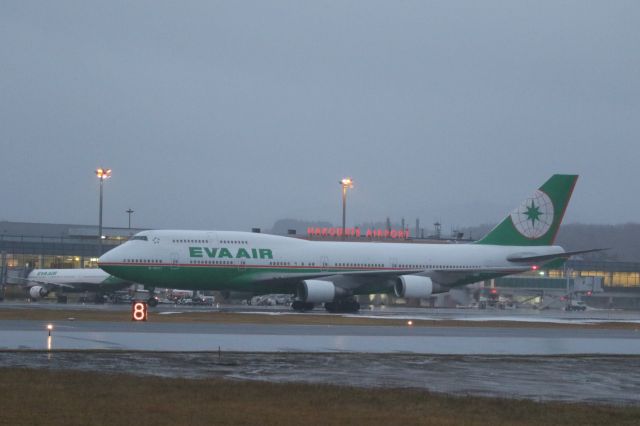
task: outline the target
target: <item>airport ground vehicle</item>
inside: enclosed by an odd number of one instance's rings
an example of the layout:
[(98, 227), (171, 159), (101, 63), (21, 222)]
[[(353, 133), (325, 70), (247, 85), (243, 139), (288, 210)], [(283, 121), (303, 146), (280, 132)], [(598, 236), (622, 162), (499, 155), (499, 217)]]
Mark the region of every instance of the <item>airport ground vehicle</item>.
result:
[(191, 304), (193, 305), (212, 306), (214, 302), (215, 298), (210, 296), (197, 296), (192, 299), (191, 300)]
[(566, 312), (567, 311), (585, 311), (586, 309), (586, 305), (583, 301), (577, 300), (571, 300), (565, 307)]

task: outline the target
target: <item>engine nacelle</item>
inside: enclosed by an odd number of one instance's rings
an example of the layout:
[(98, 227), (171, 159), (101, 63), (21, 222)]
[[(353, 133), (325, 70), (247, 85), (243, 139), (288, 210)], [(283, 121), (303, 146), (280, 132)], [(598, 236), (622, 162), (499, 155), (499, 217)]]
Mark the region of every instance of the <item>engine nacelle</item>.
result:
[(39, 286), (32, 286), (29, 290), (29, 294), (32, 299), (38, 299), (44, 297), (48, 294), (48, 290), (46, 288)]
[(331, 281), (311, 280), (303, 280), (298, 287), (297, 298), (307, 303), (318, 303), (331, 302), (335, 299), (337, 290), (335, 285)]
[(400, 275), (394, 287), (394, 292), (397, 297), (406, 298), (425, 298), (430, 296), (433, 292), (433, 283), (431, 278), (422, 276), (412, 275)]

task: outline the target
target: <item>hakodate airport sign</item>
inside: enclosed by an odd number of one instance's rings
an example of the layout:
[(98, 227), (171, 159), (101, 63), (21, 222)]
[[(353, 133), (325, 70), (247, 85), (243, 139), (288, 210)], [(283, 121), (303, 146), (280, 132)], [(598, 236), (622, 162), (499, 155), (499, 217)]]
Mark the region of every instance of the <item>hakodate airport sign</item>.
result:
[[(408, 239), (410, 235), (408, 228), (404, 230), (388, 229), (368, 229), (364, 231), (359, 228), (346, 228), (344, 233), (346, 237), (364, 238), (397, 239)], [(307, 230), (307, 236), (312, 237), (342, 237), (342, 233), (343, 231), (341, 227), (309, 227)]]

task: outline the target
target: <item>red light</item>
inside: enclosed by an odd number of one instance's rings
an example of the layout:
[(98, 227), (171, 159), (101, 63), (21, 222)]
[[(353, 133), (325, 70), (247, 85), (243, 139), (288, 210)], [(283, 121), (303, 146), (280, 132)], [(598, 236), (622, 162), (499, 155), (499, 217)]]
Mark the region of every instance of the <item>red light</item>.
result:
[(497, 293), (497, 289), (493, 288), (492, 288), (490, 292), (492, 293), (490, 294), (495, 294)]
[(538, 266), (537, 265), (533, 265), (532, 267), (531, 265), (531, 269), (535, 271), (538, 270)]
[(587, 291), (586, 295), (588, 296), (592, 296), (592, 291)]

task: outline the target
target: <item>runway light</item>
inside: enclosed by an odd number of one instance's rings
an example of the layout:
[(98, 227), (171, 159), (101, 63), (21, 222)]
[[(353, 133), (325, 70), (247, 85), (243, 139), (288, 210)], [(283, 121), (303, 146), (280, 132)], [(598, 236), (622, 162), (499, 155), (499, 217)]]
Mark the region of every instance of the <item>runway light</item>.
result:
[(414, 321), (411, 320), (407, 321), (407, 325), (410, 326), (414, 325), (413, 324), (413, 322)]
[(48, 332), (48, 335), (51, 336), (51, 331), (53, 330), (53, 326), (52, 324), (48, 324), (46, 328), (47, 328)]

